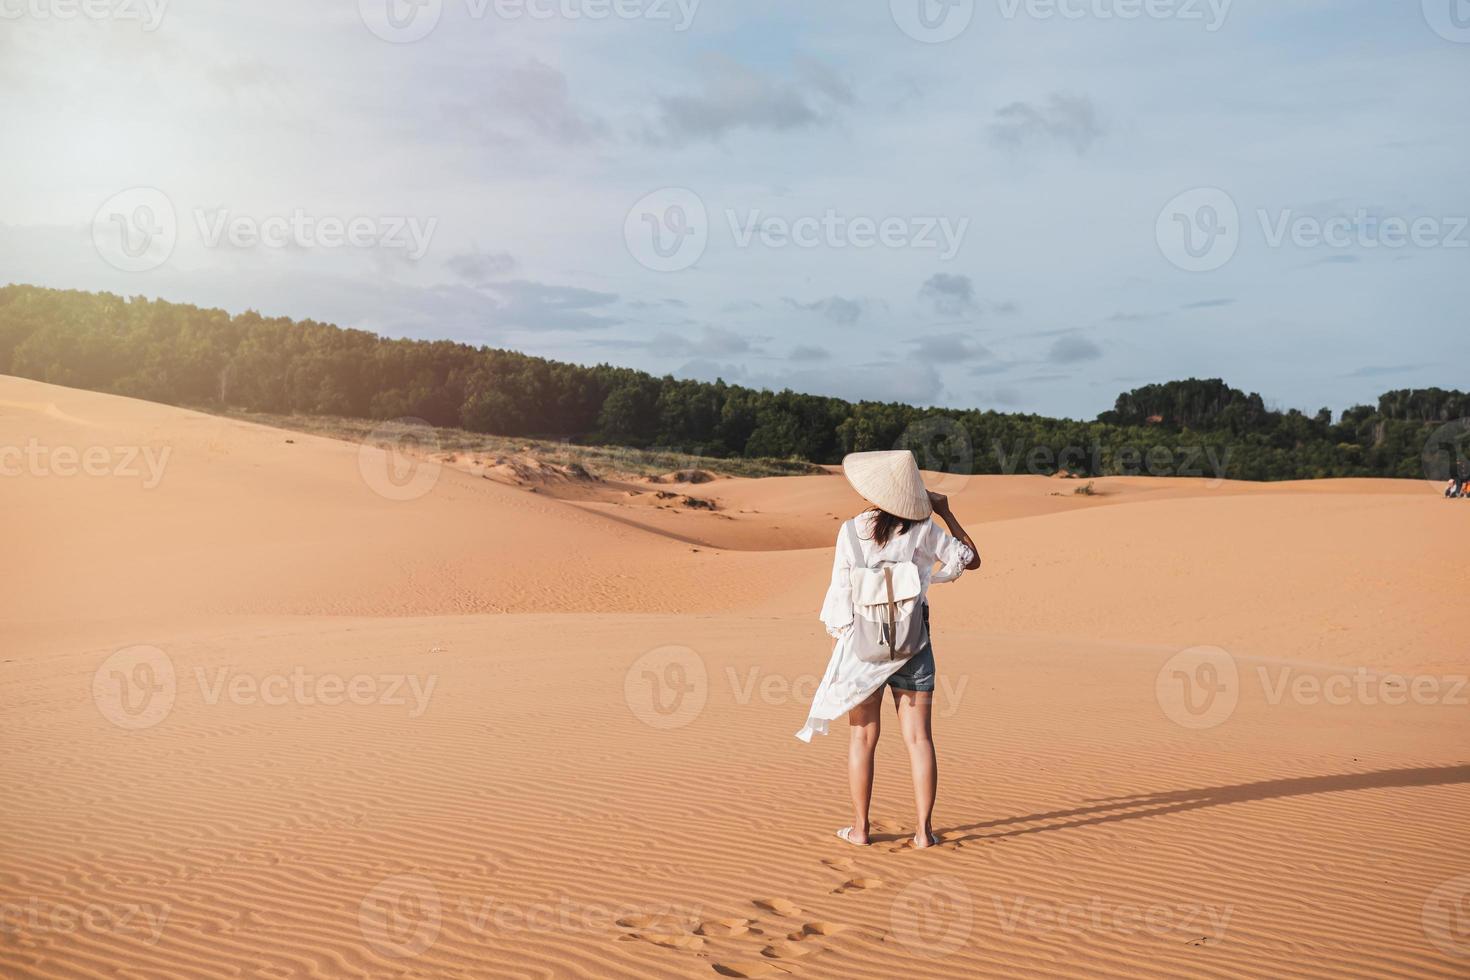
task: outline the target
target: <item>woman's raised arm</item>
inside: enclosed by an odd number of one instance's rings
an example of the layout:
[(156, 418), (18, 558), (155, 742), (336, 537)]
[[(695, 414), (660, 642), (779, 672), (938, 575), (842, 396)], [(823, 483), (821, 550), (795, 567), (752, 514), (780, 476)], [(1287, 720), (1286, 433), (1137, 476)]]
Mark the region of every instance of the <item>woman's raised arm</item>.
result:
[(946, 495), (930, 490), (928, 494), (935, 514), (941, 518), (947, 526), (952, 536), (966, 545), (972, 553), (972, 559), (964, 566), (968, 571), (980, 568), (981, 560), (979, 552), (973, 541), (952, 512)]

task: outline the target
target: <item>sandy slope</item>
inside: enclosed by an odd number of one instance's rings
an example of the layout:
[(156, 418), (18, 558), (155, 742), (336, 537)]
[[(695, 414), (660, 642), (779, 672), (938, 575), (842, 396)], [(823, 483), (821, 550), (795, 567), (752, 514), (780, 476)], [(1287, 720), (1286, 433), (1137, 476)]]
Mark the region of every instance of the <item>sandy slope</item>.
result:
[[(942, 849), (913, 853), (906, 768), (892, 732), (879, 755), (879, 844), (859, 851), (829, 836), (847, 818), (841, 735), (807, 747), (791, 738), (828, 651), (813, 617), (831, 563), (827, 544), (855, 503), (839, 476), (716, 482), (687, 490), (718, 501), (715, 513), (553, 498), (445, 467), (421, 497), (388, 499), (384, 453), (176, 409), (0, 378), (0, 446), (37, 447), (18, 475), (0, 477), (0, 519), (13, 559), (0, 564), (0, 856), (0, 974), (23, 976), (1100, 976), (1463, 976), (1469, 968), (1470, 689), (1466, 689), (1470, 510), (1412, 482), (1360, 481), (1262, 486), (1202, 481), (1101, 480), (1087, 499), (1044, 477), (942, 478), (985, 551), (986, 567), (935, 594)], [(107, 475), (67, 475), (62, 447), (108, 450)], [(169, 455), (157, 481), (122, 466), (129, 446)], [(1184, 683), (1214, 682), (1217, 696), (1184, 703)]]

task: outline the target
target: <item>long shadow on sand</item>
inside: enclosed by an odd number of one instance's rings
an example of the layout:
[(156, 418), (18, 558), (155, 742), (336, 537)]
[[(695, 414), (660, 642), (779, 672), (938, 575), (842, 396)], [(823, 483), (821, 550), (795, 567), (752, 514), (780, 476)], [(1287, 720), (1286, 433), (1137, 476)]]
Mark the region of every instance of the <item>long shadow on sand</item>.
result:
[[(1470, 783), (1470, 765), (1394, 769), (1374, 772), (1289, 778), (1221, 786), (1088, 800), (1089, 806), (1045, 812), (941, 829), (947, 840), (958, 841), (995, 839), (1139, 819), (1237, 803), (1326, 793)], [(1042, 826), (1019, 828), (988, 833), (972, 833), (959, 838), (947, 837), (950, 833), (987, 830), (1038, 821), (1053, 821)]]

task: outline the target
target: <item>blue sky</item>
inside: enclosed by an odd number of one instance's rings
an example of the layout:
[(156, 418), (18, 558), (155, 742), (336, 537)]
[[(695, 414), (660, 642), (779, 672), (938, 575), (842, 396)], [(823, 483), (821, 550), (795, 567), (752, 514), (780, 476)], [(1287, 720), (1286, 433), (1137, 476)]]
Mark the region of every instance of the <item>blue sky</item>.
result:
[[(986, 0), (789, 3), (741, 0), (334, 0), (330, 3), (94, 0), (99, 17), (69, 16), (65, 0), (0, 0), (0, 80), (17, 96), (0, 105), (8, 152), (0, 203), (0, 278), (324, 320), (395, 336), (460, 339), (581, 362), (607, 361), (686, 376), (866, 398), (1092, 417), (1129, 386), (1187, 376), (1220, 376), (1281, 406), (1343, 408), (1394, 387), (1470, 385), (1470, 229), (1470, 0)], [(354, 244), (333, 241), (332, 223), (359, 228)]]

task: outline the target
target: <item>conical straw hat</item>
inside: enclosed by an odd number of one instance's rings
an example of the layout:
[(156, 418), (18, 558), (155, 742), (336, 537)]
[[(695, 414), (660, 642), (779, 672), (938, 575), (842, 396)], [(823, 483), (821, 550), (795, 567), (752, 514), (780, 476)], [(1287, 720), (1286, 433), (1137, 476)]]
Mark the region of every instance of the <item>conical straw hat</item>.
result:
[(850, 484), (864, 499), (885, 511), (899, 517), (916, 520), (926, 519), (932, 514), (932, 507), (913, 453), (907, 450), (852, 453), (846, 456), (842, 462), (844, 472)]

